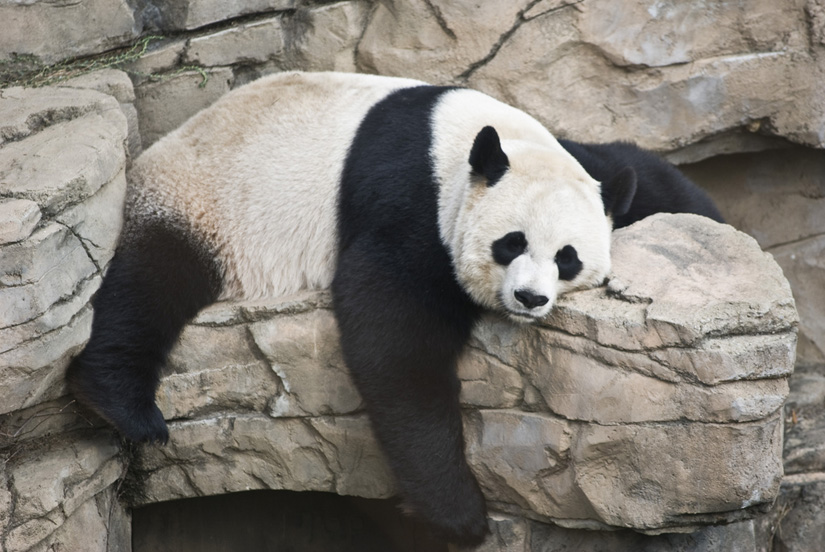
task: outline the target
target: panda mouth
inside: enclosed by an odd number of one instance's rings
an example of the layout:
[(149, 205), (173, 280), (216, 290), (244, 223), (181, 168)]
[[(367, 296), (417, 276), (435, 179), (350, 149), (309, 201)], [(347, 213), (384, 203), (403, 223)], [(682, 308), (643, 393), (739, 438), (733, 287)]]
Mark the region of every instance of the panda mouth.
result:
[(522, 324), (532, 324), (536, 322), (542, 318), (542, 317), (531, 315), (527, 313), (521, 312), (517, 312), (508, 310), (506, 314), (507, 314), (508, 318), (517, 323)]

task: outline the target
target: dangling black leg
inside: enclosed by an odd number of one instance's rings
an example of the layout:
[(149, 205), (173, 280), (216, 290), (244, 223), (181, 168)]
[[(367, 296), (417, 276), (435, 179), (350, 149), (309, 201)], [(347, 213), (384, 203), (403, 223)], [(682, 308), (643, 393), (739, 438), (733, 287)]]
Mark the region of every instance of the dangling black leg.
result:
[(467, 341), (476, 310), (450, 277), (438, 282), (408, 282), (379, 260), (370, 262), (375, 246), (355, 244), (340, 255), (333, 292), (345, 360), (364, 400), (377, 438), (385, 453), (408, 506), (450, 541), (467, 544), (480, 544), (487, 532), (485, 500), (465, 458), (462, 424), (458, 398), (460, 387), (455, 371), (456, 358)]
[(115, 426), (123, 436), (133, 441), (168, 441), (168, 431), (160, 411), (155, 403), (155, 395), (166, 358), (186, 322), (202, 308), (217, 298), (220, 285), (219, 270), (211, 255), (183, 232), (156, 224), (141, 228), (132, 235), (127, 235), (115, 255), (102, 284), (93, 301), (94, 313), (91, 337), (85, 348), (71, 363), (67, 372), (68, 387), (77, 399)]

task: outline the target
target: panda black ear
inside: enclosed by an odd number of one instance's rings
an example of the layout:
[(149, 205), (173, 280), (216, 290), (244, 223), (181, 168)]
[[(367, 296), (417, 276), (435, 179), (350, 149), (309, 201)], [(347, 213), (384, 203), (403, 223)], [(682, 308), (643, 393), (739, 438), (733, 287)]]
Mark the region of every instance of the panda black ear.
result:
[(502, 149), (499, 137), (495, 129), (491, 126), (485, 126), (476, 136), (470, 153), (469, 160), (473, 173), (486, 178), (488, 187), (493, 186), (505, 173), (509, 167), (509, 159)]
[(614, 217), (626, 214), (629, 210), (636, 193), (637, 187), (637, 176), (635, 170), (629, 166), (622, 169), (609, 180), (602, 183), (601, 193), (605, 209), (605, 213)]

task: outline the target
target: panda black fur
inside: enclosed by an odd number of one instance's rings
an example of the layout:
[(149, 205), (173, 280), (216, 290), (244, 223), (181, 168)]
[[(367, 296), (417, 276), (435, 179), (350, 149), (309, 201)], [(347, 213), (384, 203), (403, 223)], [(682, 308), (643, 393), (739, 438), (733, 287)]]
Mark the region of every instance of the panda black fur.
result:
[(132, 169), (121, 242), (93, 304), (95, 311), (90, 341), (67, 371), (71, 392), (133, 441), (167, 441), (167, 427), (154, 401), (162, 365), (185, 323), (202, 307), (218, 299), (260, 298), (331, 286), (344, 357), (408, 507), (451, 541), (478, 544), (487, 532), (485, 501), (465, 458), (455, 363), (482, 309), (493, 309), (517, 321), (532, 321), (547, 314), (560, 293), (601, 284), (609, 269), (610, 226), (607, 212), (617, 216), (627, 209), (636, 185), (620, 170), (603, 197), (600, 187), (537, 121), (516, 109), (471, 90), (426, 85), (417, 81), (364, 75), (285, 73), (262, 79), (231, 92), (146, 151)]
[(560, 138), (561, 145), (572, 154), (591, 176), (600, 181), (609, 183), (609, 179), (623, 169), (629, 167), (633, 169), (636, 175), (636, 193), (628, 210), (623, 214), (614, 216), (613, 224), (615, 229), (624, 227), (653, 214), (661, 212), (670, 213), (692, 213), (702, 215), (719, 222), (724, 222), (723, 217), (707, 193), (689, 179), (674, 166), (654, 154), (628, 142), (616, 142), (601, 144), (580, 143)]

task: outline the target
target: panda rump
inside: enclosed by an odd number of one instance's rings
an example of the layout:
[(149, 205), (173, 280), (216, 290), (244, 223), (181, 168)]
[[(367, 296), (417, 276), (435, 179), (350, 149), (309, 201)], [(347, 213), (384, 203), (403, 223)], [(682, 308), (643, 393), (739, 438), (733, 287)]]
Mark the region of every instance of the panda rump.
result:
[(67, 380), (75, 396), (133, 441), (167, 441), (169, 432), (154, 399), (164, 361), (185, 323), (202, 307), (218, 299), (255, 299), (331, 287), (344, 357), (407, 507), (451, 542), (478, 544), (487, 532), (486, 509), (482, 492), (465, 459), (455, 364), (482, 309), (494, 310), (517, 321), (533, 321), (548, 313), (559, 293), (600, 284), (609, 270), (609, 224), (600, 195), (600, 187), (543, 126), (526, 114), (473, 90), (432, 86), (406, 79), (331, 73), (281, 73), (234, 90), (145, 151), (131, 170), (121, 241), (93, 305), (95, 311), (90, 341), (68, 369)]

